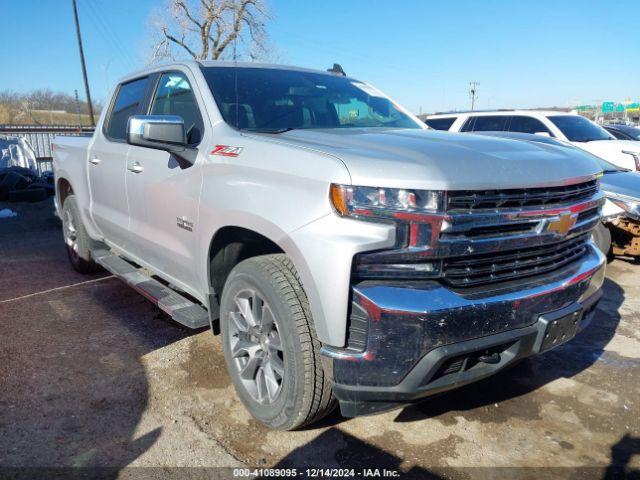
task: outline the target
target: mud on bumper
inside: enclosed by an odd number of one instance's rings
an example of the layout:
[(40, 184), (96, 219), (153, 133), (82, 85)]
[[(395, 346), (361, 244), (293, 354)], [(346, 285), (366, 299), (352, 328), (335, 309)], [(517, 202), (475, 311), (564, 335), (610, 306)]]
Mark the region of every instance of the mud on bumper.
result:
[(493, 287), (491, 291), (467, 289), (456, 291), (437, 282), (362, 282), (352, 286), (353, 296), (349, 347), (340, 349), (325, 346), (322, 351), (325, 370), (332, 376), (335, 394), (339, 401), (344, 416), (356, 416), (394, 408), (421, 398), (470, 383), (493, 374), (522, 358), (545, 351), (570, 339), (590, 321), (601, 294), (600, 289), (604, 280), (604, 256), (591, 244), (590, 252), (579, 261), (552, 274)]

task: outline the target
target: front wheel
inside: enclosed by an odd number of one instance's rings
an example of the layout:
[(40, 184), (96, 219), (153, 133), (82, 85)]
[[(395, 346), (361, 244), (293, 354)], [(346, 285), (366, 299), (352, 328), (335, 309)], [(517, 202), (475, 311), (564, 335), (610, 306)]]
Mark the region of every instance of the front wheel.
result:
[(307, 298), (291, 260), (283, 253), (250, 258), (241, 262), (231, 271), (225, 284), (221, 301), (221, 325), (223, 348), (228, 370), (240, 399), (254, 417), (270, 428), (282, 430), (291, 430), (316, 421), (331, 411), (335, 405), (330, 383), (323, 371), (320, 358), (320, 343), (316, 337)]

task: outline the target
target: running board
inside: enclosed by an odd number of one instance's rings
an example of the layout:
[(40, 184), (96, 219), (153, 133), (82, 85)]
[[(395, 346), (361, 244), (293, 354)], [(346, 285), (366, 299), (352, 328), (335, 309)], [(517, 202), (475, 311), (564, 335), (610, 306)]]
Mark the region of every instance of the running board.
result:
[(181, 295), (177, 292), (145, 274), (139, 269), (121, 257), (108, 250), (94, 250), (91, 254), (96, 263), (100, 265), (154, 303), (177, 322), (189, 328), (195, 329), (209, 326), (209, 316), (206, 309)]

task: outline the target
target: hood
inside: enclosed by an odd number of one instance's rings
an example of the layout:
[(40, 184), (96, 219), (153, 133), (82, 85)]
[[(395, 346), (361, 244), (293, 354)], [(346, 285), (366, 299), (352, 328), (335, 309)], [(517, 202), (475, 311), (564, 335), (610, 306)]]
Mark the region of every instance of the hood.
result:
[(640, 142), (625, 140), (599, 140), (588, 142), (572, 142), (575, 146), (585, 150), (593, 154), (618, 166), (632, 170), (636, 170), (635, 160), (631, 155), (624, 153), (624, 151), (640, 153)]
[(640, 199), (640, 173), (634, 172), (613, 172), (609, 173), (605, 173), (601, 180), (601, 186), (603, 191), (626, 196), (636, 199)]
[(324, 130), (295, 130), (277, 135), (278, 140), (295, 146), (317, 150), (337, 157), (343, 161), (351, 175), (353, 184), (402, 188), (446, 190), (481, 189), (501, 189), (559, 185), (576, 182), (599, 173), (601, 169), (594, 158), (576, 149), (542, 143), (456, 133), (416, 129), (381, 129), (377, 128), (357, 129), (344, 129)]

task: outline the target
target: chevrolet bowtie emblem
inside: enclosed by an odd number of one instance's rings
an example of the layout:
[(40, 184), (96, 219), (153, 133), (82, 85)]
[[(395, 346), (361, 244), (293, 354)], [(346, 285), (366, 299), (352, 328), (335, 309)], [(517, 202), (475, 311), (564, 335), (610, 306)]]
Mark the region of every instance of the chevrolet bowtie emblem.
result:
[(558, 216), (557, 220), (552, 220), (548, 222), (546, 229), (547, 232), (555, 232), (562, 236), (566, 236), (567, 234), (575, 224), (577, 220), (577, 215), (567, 212), (568, 213), (563, 213)]

